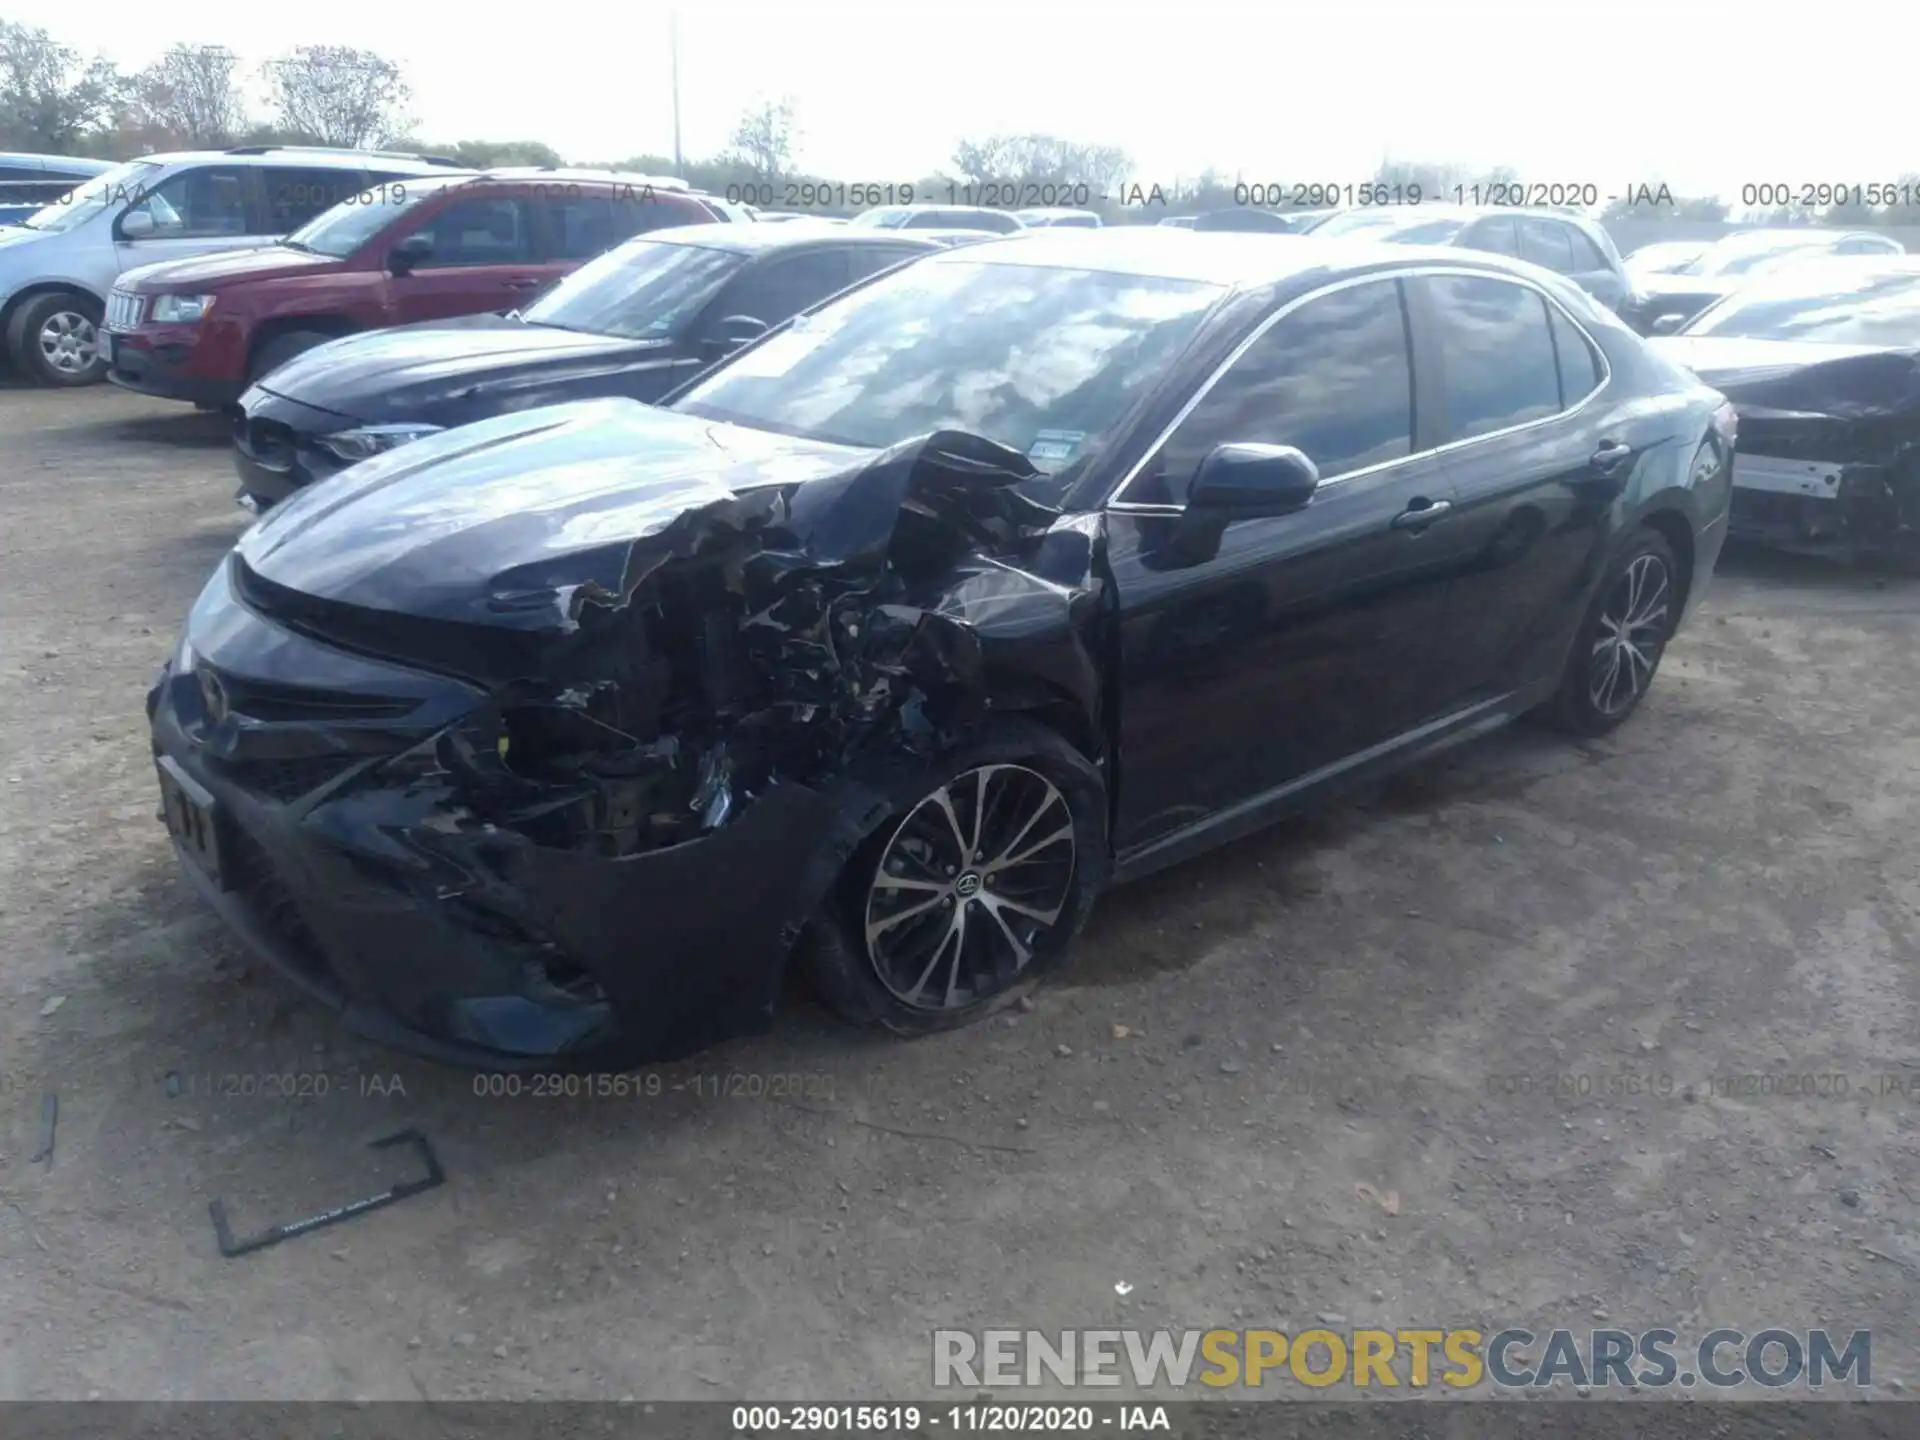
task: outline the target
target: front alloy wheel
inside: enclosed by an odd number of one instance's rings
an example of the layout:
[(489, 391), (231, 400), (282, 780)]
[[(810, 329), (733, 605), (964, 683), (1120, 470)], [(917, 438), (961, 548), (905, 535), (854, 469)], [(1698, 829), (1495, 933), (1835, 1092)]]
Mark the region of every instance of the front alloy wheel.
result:
[(964, 1009), (1001, 992), (1019, 980), (1073, 898), (1077, 845), (1074, 815), (1060, 789), (1044, 775), (1020, 763), (998, 763), (967, 769), (918, 801), (888, 840), (869, 886), (863, 921), (867, 958), (887, 992), (911, 1009), (936, 1012)]
[(1650, 683), (1670, 628), (1669, 613), (1673, 591), (1668, 567), (1661, 556), (1650, 552), (1637, 555), (1615, 582), (1601, 610), (1588, 673), (1588, 697), (1597, 713), (1610, 719), (1622, 717), (1635, 706)]

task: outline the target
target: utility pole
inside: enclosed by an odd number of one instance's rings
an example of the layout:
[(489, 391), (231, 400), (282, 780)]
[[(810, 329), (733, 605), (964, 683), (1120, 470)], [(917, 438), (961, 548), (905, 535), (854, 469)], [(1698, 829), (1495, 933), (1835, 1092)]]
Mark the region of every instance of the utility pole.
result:
[(684, 179), (684, 167), (682, 149), (678, 54), (678, 5), (669, 7), (671, 87), (673, 119), (673, 147), (675, 175)]

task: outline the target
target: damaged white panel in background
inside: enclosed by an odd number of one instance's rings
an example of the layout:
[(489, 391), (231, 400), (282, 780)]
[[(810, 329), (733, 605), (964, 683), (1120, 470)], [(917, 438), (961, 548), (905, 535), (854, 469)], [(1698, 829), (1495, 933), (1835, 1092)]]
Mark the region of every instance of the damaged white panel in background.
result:
[(1841, 468), (1838, 462), (1809, 461), (1740, 453), (1735, 456), (1733, 482), (1735, 489), (1830, 499), (1837, 499)]

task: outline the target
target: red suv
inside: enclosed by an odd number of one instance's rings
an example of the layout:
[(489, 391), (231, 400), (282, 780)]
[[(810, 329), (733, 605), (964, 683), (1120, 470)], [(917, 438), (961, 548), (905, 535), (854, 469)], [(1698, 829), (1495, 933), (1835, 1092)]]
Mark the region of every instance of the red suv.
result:
[(235, 400), (254, 380), (305, 350), (341, 335), (413, 322), (514, 309), (579, 264), (645, 230), (734, 219), (727, 206), (689, 191), (682, 182), (613, 173), (545, 170), (405, 178), (381, 184), (338, 203), (273, 246), (155, 263), (122, 272), (109, 298), (102, 337), (112, 382), (131, 390), (217, 409)]

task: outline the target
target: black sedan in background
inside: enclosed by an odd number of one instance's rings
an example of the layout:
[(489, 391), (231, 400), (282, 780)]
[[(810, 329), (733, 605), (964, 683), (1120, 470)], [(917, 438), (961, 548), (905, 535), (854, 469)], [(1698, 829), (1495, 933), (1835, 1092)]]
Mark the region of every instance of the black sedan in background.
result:
[(1737, 537), (1798, 549), (1920, 563), (1920, 256), (1817, 259), (1769, 273), (1700, 314), (1676, 336), (1650, 341), (1652, 348), (1689, 368), (1730, 398), (1739, 413), (1740, 451), (1735, 464), (1731, 532)]
[(1637, 276), (1634, 299), (1621, 310), (1622, 318), (1639, 333), (1647, 335), (1673, 334), (1708, 307), (1762, 275), (1785, 267), (1830, 258), (1893, 258), (1907, 253), (1896, 238), (1868, 231), (1850, 232), (1807, 227), (1783, 227), (1736, 232), (1706, 247), (1698, 256), (1670, 271)]
[(791, 955), (846, 1017), (909, 1036), (976, 1021), (1059, 966), (1101, 889), (1205, 851), (1337, 790), (1542, 708), (1575, 734), (1605, 733), (1635, 711), (1678, 624), (1706, 588), (1723, 536), (1733, 438), (1730, 407), (1557, 276), (1472, 252), (1117, 228), (1049, 231), (927, 256), (788, 323), (658, 408), (609, 399), (508, 414), (420, 440), (292, 497), (249, 530), (205, 587), (148, 702), (163, 805), (186, 875), (248, 941), (363, 1033), (447, 1060), (490, 1067), (602, 1067), (677, 1055), (769, 1023)]
[(522, 312), (424, 323), (346, 337), (311, 349), (269, 374), (241, 396), (234, 427), (240, 504), (257, 511), (350, 464), (431, 433), (504, 412), (605, 395), (653, 401), (796, 313), (878, 272), (948, 244), (944, 239), (797, 222), (779, 226), (687, 226), (650, 232), (580, 267)]
[(1621, 313), (1630, 303), (1634, 290), (1615, 244), (1602, 226), (1583, 216), (1555, 210), (1518, 207), (1473, 207), (1427, 204), (1348, 209), (1317, 222), (1310, 232), (1322, 238), (1353, 237), (1399, 244), (1447, 245), (1520, 258), (1565, 276), (1586, 290), (1610, 310)]

